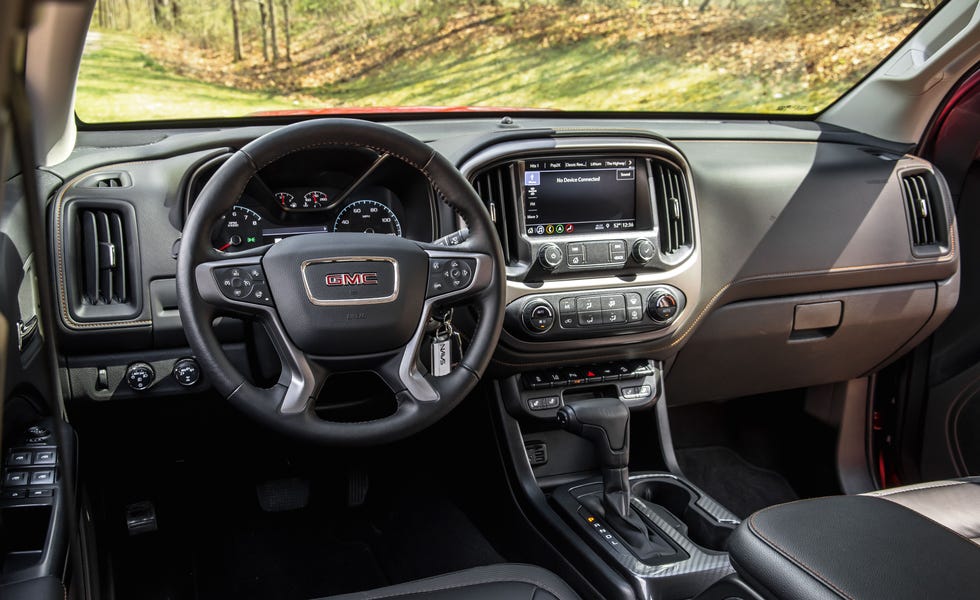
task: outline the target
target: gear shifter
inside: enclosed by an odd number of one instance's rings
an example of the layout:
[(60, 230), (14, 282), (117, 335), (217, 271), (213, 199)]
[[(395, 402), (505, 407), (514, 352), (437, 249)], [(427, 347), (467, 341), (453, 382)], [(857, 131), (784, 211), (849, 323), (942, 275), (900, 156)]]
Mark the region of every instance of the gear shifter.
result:
[(560, 408), (557, 414), (560, 425), (566, 430), (591, 442), (601, 470), (603, 485), (601, 511), (607, 523), (641, 557), (658, 555), (673, 551), (669, 545), (648, 528), (636, 512), (632, 510), (628, 467), (629, 461), (629, 409), (618, 398), (595, 398), (576, 401)]

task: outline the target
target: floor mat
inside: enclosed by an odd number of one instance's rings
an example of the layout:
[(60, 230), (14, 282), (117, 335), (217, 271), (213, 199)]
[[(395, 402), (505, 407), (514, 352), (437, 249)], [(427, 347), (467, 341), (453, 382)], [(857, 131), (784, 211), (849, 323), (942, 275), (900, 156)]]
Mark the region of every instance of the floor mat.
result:
[(746, 461), (731, 449), (720, 446), (681, 449), (676, 452), (679, 464), (685, 476), (740, 518), (744, 518), (761, 508), (798, 499), (797, 494), (785, 479), (776, 472), (760, 468)]

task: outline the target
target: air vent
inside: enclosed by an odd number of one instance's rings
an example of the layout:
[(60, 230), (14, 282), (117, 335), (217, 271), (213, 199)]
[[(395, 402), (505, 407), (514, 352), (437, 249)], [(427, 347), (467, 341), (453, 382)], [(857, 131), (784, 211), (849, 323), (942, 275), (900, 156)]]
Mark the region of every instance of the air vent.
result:
[(476, 176), (473, 182), (474, 187), (486, 206), (494, 223), (503, 248), (506, 263), (510, 265), (514, 242), (509, 235), (509, 230), (512, 226), (516, 231), (516, 221), (510, 220), (515, 214), (517, 202), (517, 193), (515, 181), (515, 169), (513, 163), (506, 163), (481, 172)]
[(121, 171), (116, 172), (107, 172), (97, 173), (89, 176), (79, 183), (79, 187), (94, 188), (123, 188), (132, 186), (132, 179), (128, 172)]
[(665, 255), (671, 255), (684, 248), (691, 248), (693, 239), (690, 203), (684, 176), (680, 169), (669, 163), (653, 161), (651, 165), (654, 183), (654, 191), (659, 221), (661, 251)]
[(901, 176), (902, 189), (907, 208), (911, 239), (914, 248), (921, 248), (945, 245), (947, 241), (946, 217), (941, 195), (938, 189), (934, 175), (926, 171)]
[(118, 211), (86, 209), (77, 213), (80, 236), (79, 254), (82, 270), (82, 298), (90, 305), (125, 303), (129, 297), (129, 284), (127, 274), (127, 242), (122, 217)]
[(60, 226), (61, 243), (58, 248), (59, 283), (62, 287), (61, 299), (68, 311), (65, 321), (70, 328), (82, 323), (98, 322), (109, 326), (124, 326), (140, 315), (142, 303), (139, 248), (134, 205), (122, 200), (78, 198), (64, 203)]

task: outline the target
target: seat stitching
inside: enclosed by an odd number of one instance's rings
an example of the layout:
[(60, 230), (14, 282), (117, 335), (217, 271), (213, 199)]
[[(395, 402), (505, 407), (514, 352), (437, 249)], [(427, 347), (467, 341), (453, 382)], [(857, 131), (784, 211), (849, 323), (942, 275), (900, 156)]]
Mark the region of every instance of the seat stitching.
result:
[(940, 482), (935, 482), (906, 486), (899, 488), (869, 492), (863, 495), (874, 497), (884, 497), (932, 489), (962, 485), (968, 483), (961, 481), (944, 481)]
[(833, 590), (840, 596), (849, 600), (854, 600), (850, 595), (845, 592), (811, 567), (807, 565), (777, 543), (770, 539), (758, 529), (755, 523), (755, 517), (765, 511), (761, 511), (749, 517), (746, 521), (751, 532), (761, 539), (777, 552), (796, 565), (800, 569), (809, 574), (829, 588)]

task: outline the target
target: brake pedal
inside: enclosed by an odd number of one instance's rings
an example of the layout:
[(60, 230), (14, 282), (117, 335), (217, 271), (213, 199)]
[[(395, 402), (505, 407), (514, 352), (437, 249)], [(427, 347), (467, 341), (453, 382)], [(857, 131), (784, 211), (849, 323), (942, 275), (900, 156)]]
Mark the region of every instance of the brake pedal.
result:
[(309, 504), (310, 490), (309, 481), (296, 477), (269, 481), (261, 483), (256, 486), (257, 497), (261, 509), (266, 512), (283, 512), (305, 508)]

